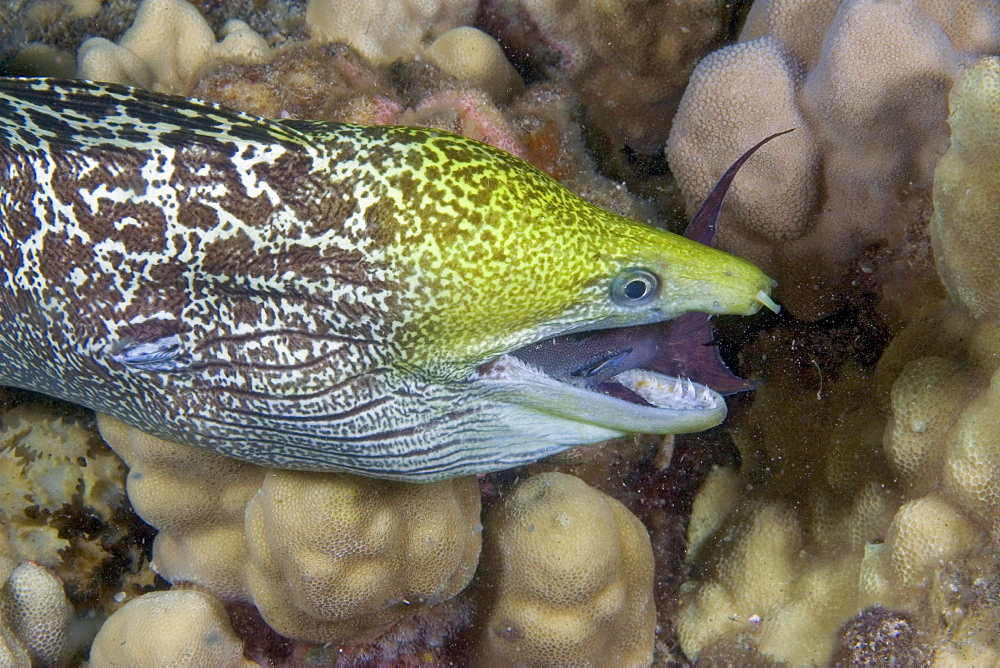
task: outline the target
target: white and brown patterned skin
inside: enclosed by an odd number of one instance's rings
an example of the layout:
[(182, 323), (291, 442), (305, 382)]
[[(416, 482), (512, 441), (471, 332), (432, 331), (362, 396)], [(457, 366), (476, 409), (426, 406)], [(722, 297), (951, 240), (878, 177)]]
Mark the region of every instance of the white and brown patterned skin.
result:
[[(525, 433), (505, 392), (478, 380), (477, 368), (516, 348), (567, 331), (661, 320), (687, 310), (748, 313), (758, 308), (752, 294), (771, 285), (755, 268), (725, 254), (594, 208), (522, 161), (478, 142), (434, 130), (262, 119), (209, 104), (107, 84), (39, 79), (1, 79), (0, 101), (0, 383), (44, 392), (105, 412), (156, 435), (271, 466), (315, 470), (349, 470), (382, 477), (423, 481), (513, 466), (580, 443), (578, 437)], [(665, 258), (683, 269), (679, 278), (664, 276), (664, 300), (647, 308), (623, 308), (608, 299), (609, 281), (628, 267), (653, 265)], [(729, 291), (703, 288), (744, 274), (749, 286)]]

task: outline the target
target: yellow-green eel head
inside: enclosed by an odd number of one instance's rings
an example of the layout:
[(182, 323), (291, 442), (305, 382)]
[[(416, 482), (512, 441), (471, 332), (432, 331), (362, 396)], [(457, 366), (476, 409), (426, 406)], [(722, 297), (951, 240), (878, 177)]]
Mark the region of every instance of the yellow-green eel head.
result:
[[(772, 281), (751, 264), (702, 244), (598, 209), (520, 159), (475, 141), (435, 130), (257, 118), (209, 104), (105, 84), (25, 79), (0, 81), (0, 270), (0, 382), (73, 400), (163, 437), (269, 466), (310, 470), (337, 470), (417, 482), (510, 468), (576, 446), (632, 432), (675, 433), (703, 430), (721, 422), (727, 412), (723, 398), (708, 387), (632, 365), (598, 384), (576, 380), (571, 335), (624, 328), (671, 320), (689, 312), (748, 315), (769, 304)], [(559, 372), (519, 352), (552, 338), (559, 351)], [(585, 377), (596, 365), (580, 360)]]

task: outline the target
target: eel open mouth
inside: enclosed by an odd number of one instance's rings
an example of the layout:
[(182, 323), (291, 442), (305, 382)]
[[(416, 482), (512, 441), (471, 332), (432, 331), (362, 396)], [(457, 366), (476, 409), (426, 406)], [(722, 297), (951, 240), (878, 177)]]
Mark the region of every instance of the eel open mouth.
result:
[(538, 411), (625, 432), (680, 433), (705, 429), (721, 422), (727, 412), (723, 395), (754, 389), (754, 384), (732, 374), (722, 361), (717, 348), (712, 343), (709, 316), (703, 313), (690, 313), (673, 320), (654, 324), (575, 333), (538, 342), (512, 352), (479, 367), (473, 380), (483, 380), (505, 388), (517, 403), (530, 405)]
[(510, 354), (557, 381), (605, 394), (636, 404), (694, 410), (711, 406), (711, 389), (723, 395), (754, 389), (753, 384), (736, 376), (725, 366), (714, 343), (708, 314), (690, 313), (670, 321), (638, 326), (589, 331), (552, 338), (515, 351)]
[[(657, 433), (678, 433), (703, 430), (722, 422), (727, 412), (723, 395), (752, 390), (756, 385), (733, 374), (725, 365), (713, 340), (708, 314), (694, 312), (660, 323), (568, 334), (532, 344), (480, 366), (470, 380), (489, 380), (505, 385), (515, 401), (528, 403), (538, 410), (625, 431)], [(764, 144), (793, 130), (786, 130), (768, 136), (743, 153), (724, 173), (684, 232), (684, 237), (711, 247), (725, 196), (740, 167)], [(756, 296), (758, 304), (776, 313), (780, 308), (763, 289)]]

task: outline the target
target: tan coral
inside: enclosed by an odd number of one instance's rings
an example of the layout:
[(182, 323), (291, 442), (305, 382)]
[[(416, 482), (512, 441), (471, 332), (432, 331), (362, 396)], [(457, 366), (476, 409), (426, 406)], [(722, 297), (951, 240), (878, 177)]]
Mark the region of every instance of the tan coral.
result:
[(71, 647), (67, 631), (74, 611), (66, 596), (62, 581), (47, 569), (37, 564), (26, 562), (14, 568), (0, 592), (0, 604), (4, 624), (18, 639), (31, 658), (34, 665), (55, 665), (67, 659)]
[(129, 498), (136, 512), (159, 531), (154, 543), (153, 562), (157, 571), (168, 580), (195, 583), (225, 598), (248, 600), (245, 577), (248, 554), (243, 528), (243, 518), (247, 502), (259, 489), (265, 474), (265, 469), (204, 450), (176, 444), (144, 433), (106, 415), (98, 415), (100, 433), (130, 468), (127, 484)]
[(760, 0), (752, 4), (739, 37), (741, 42), (750, 42), (769, 35), (777, 41), (792, 58), (806, 69), (813, 69), (819, 60), (827, 27), (839, 9), (842, 0)]
[(31, 665), (31, 660), (27, 651), (17, 636), (3, 624), (0, 624), (0, 665), (19, 668), (23, 667), (27, 667)]
[(931, 494), (906, 502), (898, 510), (887, 533), (885, 543), (867, 545), (859, 573), (860, 592), (868, 603), (918, 611), (925, 596), (927, 584), (938, 575), (942, 567), (950, 563), (957, 563), (981, 545), (982, 533), (943, 495)]
[(1000, 30), (1000, 8), (995, 3), (978, 0), (916, 0), (916, 4), (939, 24), (957, 49), (973, 53), (988, 53), (997, 49), (996, 36)]
[(88, 663), (93, 668), (128, 665), (148, 665), (248, 667), (259, 665), (243, 657), (243, 644), (233, 631), (223, 604), (211, 595), (195, 590), (172, 590), (147, 593), (125, 604), (104, 623), (93, 642)]
[(990, 386), (963, 411), (950, 435), (950, 447), (947, 454), (944, 477), (945, 490), (951, 499), (991, 529), (995, 537), (1000, 537), (1000, 423), (997, 419), (997, 414), (1000, 409), (1000, 371), (991, 380)]
[(33, 561), (52, 568), (62, 565), (62, 550), (70, 546), (70, 541), (60, 536), (59, 528), (50, 523), (53, 514), (67, 506), (76, 507), (107, 522), (125, 501), (122, 489), (125, 471), (119, 459), (105, 447), (87, 424), (83, 412), (73, 413), (56, 404), (27, 404), (3, 411), (0, 433), (0, 473), (7, 482), (0, 491), (0, 510), (9, 521), (16, 561)]
[(524, 84), (517, 72), (507, 60), (502, 48), (496, 40), (482, 31), (472, 27), (464, 26), (451, 29), (440, 36), (423, 52), (423, 57), (437, 66), (447, 74), (481, 89), (497, 102), (505, 102), (524, 90)]
[(408, 0), (401, 2), (394, 0), (310, 0), (306, 9), (306, 22), (314, 39), (324, 42), (345, 42), (375, 64), (387, 64), (399, 58), (408, 58), (420, 53), (433, 40), (453, 28), (472, 24), (476, 11), (476, 3), (469, 0)]
[[(756, 391), (752, 407), (729, 423), (740, 451), (743, 498), (689, 557), (693, 578), (683, 585), (678, 635), (687, 656), (700, 662), (769, 660), (800, 664), (826, 664), (843, 625), (864, 621), (871, 606), (882, 605), (884, 620), (905, 620), (909, 633), (871, 637), (883, 657), (934, 657), (949, 666), (964, 661), (990, 663), (996, 652), (997, 537), (1000, 533), (1000, 373), (1000, 324), (991, 305), (998, 287), (994, 240), (1000, 233), (1000, 191), (994, 181), (1000, 164), (995, 139), (1000, 130), (1000, 60), (988, 59), (974, 66), (952, 96), (953, 149), (939, 164), (935, 178), (937, 261), (954, 300), (943, 299), (938, 286), (920, 291), (908, 326), (890, 343), (873, 373), (850, 362), (824, 365), (820, 356), (828, 352), (813, 328), (778, 328), (743, 350), (744, 360), (767, 359), (767, 384)], [(944, 3), (898, 2), (873, 3), (862, 0), (844, 4), (823, 48), (871, 39), (877, 52), (880, 30), (922, 34), (943, 53), (961, 44), (996, 38), (996, 8), (984, 3)], [(811, 114), (827, 103), (844, 105), (817, 127), (822, 143), (834, 141), (832, 127), (857, 127), (897, 90), (872, 80), (878, 72), (859, 72), (855, 61), (841, 87), (845, 100), (814, 99)], [(896, 63), (900, 72), (917, 65), (925, 73), (906, 94), (931, 94), (948, 79), (948, 58), (938, 62), (932, 49)], [(916, 175), (931, 162), (928, 155), (890, 153), (883, 164), (887, 174), (899, 167)], [(824, 51), (812, 73), (829, 84), (839, 64)], [(870, 181), (876, 198), (895, 198), (898, 186)], [(929, 107), (891, 116), (894, 123), (919, 122)], [(824, 175), (837, 170), (833, 152), (824, 147)], [(878, 150), (870, 128), (859, 128), (858, 137)], [(805, 383), (812, 362), (822, 385)], [(902, 263), (902, 275), (916, 283), (916, 269)], [(861, 177), (878, 162), (859, 163), (855, 173)], [(719, 492), (710, 485), (703, 490), (707, 506)], [(949, 15), (962, 25), (943, 27), (936, 23)], [(882, 142), (913, 143), (903, 133)], [(804, 3), (786, 2), (783, 8), (804, 11)], [(955, 41), (947, 49), (939, 42), (945, 34)], [(873, 92), (866, 101), (853, 86)], [(745, 622), (751, 612), (760, 616), (756, 624)], [(978, 304), (978, 323), (968, 312)], [(825, 183), (823, 201), (832, 201)]]
[(159, 531), (154, 543), (154, 567), (169, 581), (195, 583), (225, 599), (253, 602), (271, 627), (289, 637), (317, 642), (354, 639), (375, 634), (390, 624), (437, 602), (447, 600), (466, 587), (476, 568), (481, 540), (479, 488), (473, 477), (426, 485), (387, 482), (344, 474), (307, 473), (266, 469), (150, 436), (102, 414), (98, 420), (101, 433), (130, 466), (128, 492), (136, 511)]
[[(796, 560), (801, 547), (800, 526), (792, 513), (775, 503), (744, 508), (739, 514), (747, 513), (747, 522), (742, 524), (730, 523), (723, 534), (732, 545), (726, 557), (714, 562), (715, 577), (693, 592), (694, 582), (686, 583), (690, 598), (677, 620), (677, 633), (682, 648), (688, 656), (697, 657), (703, 649), (721, 637), (731, 634), (749, 634), (758, 631), (752, 619), (767, 619), (785, 600), (797, 570)], [(754, 577), (744, 577), (744, 573), (752, 573)]]
[[(901, 301), (929, 275), (915, 281), (911, 267), (887, 264), (926, 254), (917, 234), (934, 164), (946, 146), (946, 92), (971, 54), (1000, 49), (1000, 27), (995, 9), (971, 0), (949, 6), (940, 2), (862, 0), (835, 4), (794, 0), (757, 1), (740, 42), (711, 55), (697, 67), (668, 140), (668, 157), (692, 213), (710, 187), (704, 173), (721, 173), (744, 147), (783, 127), (763, 130), (761, 121), (788, 124), (800, 116), (806, 122), (793, 125), (812, 135), (796, 141), (813, 144), (811, 167), (803, 170), (803, 145), (784, 137), (765, 148), (771, 160), (751, 160), (740, 173), (720, 223), (719, 246), (757, 262), (779, 282), (778, 299), (800, 318), (816, 319), (840, 307), (853, 264), (879, 246), (893, 250), (867, 272), (899, 292)], [(771, 210), (772, 216), (755, 215), (753, 208)], [(741, 179), (757, 187), (738, 190)]]
[[(692, 212), (702, 202), (730, 163), (763, 138), (778, 131), (794, 129), (791, 134), (778, 138), (758, 151), (750, 162), (743, 167), (728, 193), (717, 244), (765, 265), (774, 263), (775, 243), (798, 239), (808, 232), (812, 224), (810, 217), (819, 197), (816, 181), (819, 168), (819, 147), (797, 104), (796, 65), (788, 59), (779, 41), (767, 36), (753, 41), (736, 44), (708, 55), (696, 67), (671, 129), (666, 153)], [(738, 228), (732, 221), (740, 221)]]
[(1000, 315), (1000, 293), (997, 289), (996, 259), (1000, 250), (1000, 240), (992, 223), (1000, 212), (1000, 186), (994, 178), (1000, 157), (996, 149), (996, 138), (1000, 132), (1000, 59), (987, 57), (969, 71), (951, 93), (951, 145), (938, 164), (935, 173), (934, 193), (935, 213), (930, 226), (940, 273), (951, 295), (978, 317)]
[(870, 500), (860, 504), (859, 511), (841, 519), (837, 527), (830, 522), (826, 528), (830, 547), (812, 544), (794, 506), (754, 499), (738, 505), (721, 530), (702, 548), (696, 572), (702, 576), (683, 585), (684, 605), (677, 621), (678, 638), (686, 655), (711, 663), (735, 647), (752, 648), (772, 661), (796, 664), (820, 664), (827, 660), (833, 647), (834, 633), (842, 623), (861, 609), (857, 579), (862, 554), (843, 549), (853, 524), (870, 521), (865, 510), (872, 505)]
[(168, 93), (184, 94), (190, 90), (198, 71), (214, 58), (245, 62), (263, 62), (271, 57), (270, 48), (264, 40), (241, 21), (230, 21), (223, 29), (224, 38), (217, 43), (211, 28), (195, 7), (185, 0), (142, 0), (131, 27), (116, 44), (100, 37), (93, 37), (85, 41), (78, 51), (78, 78), (133, 85)]
[(945, 560), (961, 558), (979, 543), (980, 533), (946, 501), (934, 495), (929, 495), (906, 503), (898, 511), (889, 530), (886, 543), (893, 574), (899, 585), (909, 587), (928, 577), (936, 565)]
[(318, 642), (373, 636), (396, 620), (454, 596), (469, 583), (478, 562), (481, 540), (479, 488), (473, 477), (423, 485), (393, 482), (348, 475), (271, 470), (267, 474), (259, 493), (252, 498), (246, 509), (246, 532), (250, 553), (248, 587), (261, 614), (271, 627), (287, 636)]
[[(1000, 450), (995, 416), (1000, 407), (1000, 372), (996, 371), (1000, 338), (997, 322), (1000, 311), (996, 296), (998, 282), (994, 258), (997, 214), (1000, 210), (1000, 191), (994, 179), (1000, 160), (995, 139), (1000, 130), (1000, 58), (983, 58), (973, 65), (954, 88), (950, 97), (952, 144), (936, 168), (934, 195), (935, 209), (932, 230), (939, 270), (952, 297), (983, 322), (969, 339), (969, 358), (981, 366), (982, 376), (992, 376), (987, 387), (979, 391), (944, 439), (947, 450), (944, 471), (944, 490), (954, 503), (993, 532), (994, 537), (1000, 535)], [(969, 381), (966, 392), (978, 390), (979, 384)]]
[(655, 616), (652, 594), (653, 556), (644, 526), (623, 506), (574, 477), (558, 473), (544, 473), (526, 480), (491, 510), (485, 526), (488, 539), (482, 574), (492, 598), (477, 659), (484, 665), (643, 665), (651, 662)]
[[(838, 628), (861, 611), (864, 602), (858, 582), (866, 542), (882, 540), (899, 502), (879, 453), (884, 423), (873, 400), (870, 374), (846, 364), (818, 390), (818, 379), (787, 354), (788, 342), (779, 337), (771, 349), (746, 348), (747, 356), (767, 355), (769, 382), (756, 391), (752, 408), (729, 426), (743, 458), (737, 478), (728, 484), (740, 494), (719, 509), (725, 516), (712, 519), (716, 529), (688, 554), (691, 578), (682, 585), (677, 634), (685, 655), (700, 662), (765, 660), (799, 665), (827, 663)], [(719, 492), (712, 485), (699, 491), (694, 507), (710, 503)]]
[(939, 480), (940, 468), (946, 453), (943, 442), (965, 404), (969, 394), (977, 385), (975, 377), (959, 362), (939, 357), (929, 357), (914, 361), (905, 367), (893, 386), (892, 395), (893, 416), (886, 430), (885, 449), (891, 463), (914, 495), (926, 494)]
[(689, 520), (687, 534), (687, 551), (689, 556), (695, 554), (706, 539), (718, 530), (725, 518), (739, 502), (744, 484), (737, 471), (730, 467), (718, 467), (711, 471), (702, 484), (693, 504)]

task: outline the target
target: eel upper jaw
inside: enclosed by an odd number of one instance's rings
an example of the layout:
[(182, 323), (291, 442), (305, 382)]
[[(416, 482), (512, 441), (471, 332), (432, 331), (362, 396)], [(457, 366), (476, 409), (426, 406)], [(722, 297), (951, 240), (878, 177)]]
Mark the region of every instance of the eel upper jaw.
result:
[(630, 369), (610, 379), (623, 388), (621, 395), (636, 397), (630, 400), (553, 378), (540, 369), (511, 354), (505, 354), (493, 361), (478, 367), (469, 379), (493, 397), (516, 405), (524, 412), (528, 421), (549, 420), (567, 430), (568, 439), (575, 433), (581, 440), (566, 445), (579, 445), (629, 433), (649, 433), (668, 434), (697, 432), (716, 426), (724, 420), (727, 410), (723, 397), (709, 387), (686, 379), (676, 378), (644, 369)]

